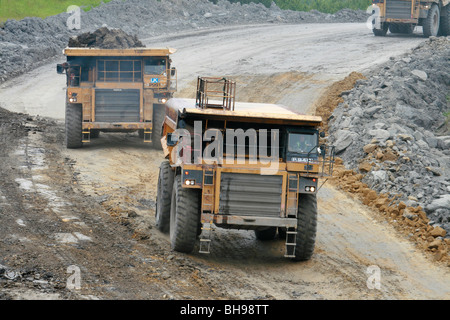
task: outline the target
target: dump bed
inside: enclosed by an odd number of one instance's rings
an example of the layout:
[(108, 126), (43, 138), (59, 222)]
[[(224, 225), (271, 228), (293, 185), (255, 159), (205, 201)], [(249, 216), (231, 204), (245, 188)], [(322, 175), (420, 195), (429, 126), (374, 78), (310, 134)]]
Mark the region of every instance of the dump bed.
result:
[(281, 105), (273, 104), (258, 103), (236, 102), (236, 110), (224, 110), (221, 108), (212, 108), (202, 109), (197, 107), (195, 99), (172, 98), (166, 104), (168, 109), (166, 114), (172, 122), (172, 126), (176, 125), (179, 119), (208, 120), (223, 120), (236, 122), (276, 124), (279, 125), (305, 126), (317, 127), (321, 125), (322, 121), (322, 117), (300, 114), (296, 113)]

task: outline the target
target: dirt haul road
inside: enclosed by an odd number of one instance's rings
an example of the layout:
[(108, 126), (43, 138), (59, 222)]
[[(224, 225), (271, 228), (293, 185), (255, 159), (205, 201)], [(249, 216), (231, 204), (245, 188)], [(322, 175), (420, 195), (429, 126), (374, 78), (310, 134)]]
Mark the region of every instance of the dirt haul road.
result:
[[(2, 118), (19, 125), (2, 128), (4, 151), (1, 167), (0, 201), (2, 213), (0, 269), (2, 298), (103, 299), (411, 299), (448, 299), (450, 284), (448, 268), (434, 263), (391, 227), (358, 201), (327, 183), (319, 192), (319, 216), (316, 252), (309, 262), (295, 263), (283, 257), (284, 241), (258, 242), (252, 232), (215, 230), (210, 255), (192, 254), (188, 255), (170, 251), (168, 236), (160, 233), (153, 227), (158, 167), (163, 157), (161, 152), (153, 150), (141, 142), (137, 134), (103, 134), (81, 150), (66, 150), (63, 144), (64, 77), (56, 75), (55, 64), (50, 64), (8, 82), (0, 87), (0, 106), (11, 111), (29, 113), (34, 118), (19, 115), (3, 114)], [(170, 46), (179, 49), (173, 57), (179, 76), (179, 96), (192, 96), (196, 76), (231, 76), (238, 81), (238, 100), (282, 103), (300, 112), (314, 113), (314, 102), (330, 84), (345, 77), (352, 71), (365, 72), (377, 64), (404, 53), (424, 40), (421, 36), (375, 38), (364, 24), (312, 24), (305, 25), (259, 26), (202, 31), (144, 40), (148, 47)], [(68, 291), (66, 281), (76, 267), (80, 270), (81, 288)], [(378, 270), (380, 287), (374, 287), (374, 276)], [(41, 119), (35, 115), (50, 117), (56, 120)]]

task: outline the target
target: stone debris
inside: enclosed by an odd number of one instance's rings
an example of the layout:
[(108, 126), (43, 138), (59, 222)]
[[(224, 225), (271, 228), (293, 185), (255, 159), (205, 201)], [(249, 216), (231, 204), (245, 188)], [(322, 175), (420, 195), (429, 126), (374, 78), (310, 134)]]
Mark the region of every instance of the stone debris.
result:
[(425, 211), (430, 225), (446, 230), (447, 238), (450, 231), (450, 128), (449, 120), (450, 100), (450, 37), (432, 37), (404, 56), (392, 59), (381, 67), (371, 72), (371, 76), (366, 79), (357, 80), (354, 88), (342, 96), (342, 101), (331, 115), (328, 125), (331, 143), (335, 145), (339, 156), (346, 168), (362, 174), (361, 182), (381, 195), (385, 195), (390, 198), (396, 197), (396, 202), (402, 201), (409, 207), (420, 208)]

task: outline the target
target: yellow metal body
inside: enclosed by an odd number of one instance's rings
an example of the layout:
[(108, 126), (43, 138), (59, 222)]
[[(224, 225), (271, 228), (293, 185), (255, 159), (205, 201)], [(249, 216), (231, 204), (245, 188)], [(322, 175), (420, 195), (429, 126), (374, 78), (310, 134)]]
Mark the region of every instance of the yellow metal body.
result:
[[(201, 163), (186, 161), (179, 162), (176, 158), (176, 152), (177, 145), (168, 145), (167, 137), (174, 133), (180, 125), (180, 121), (186, 121), (188, 125), (195, 121), (204, 122), (202, 136), (210, 126), (224, 132), (232, 122), (236, 128), (240, 124), (250, 125), (256, 128), (272, 126), (279, 128), (288, 127), (306, 128), (310, 130), (317, 130), (322, 122), (321, 117), (299, 114), (289, 110), (284, 106), (269, 104), (236, 102), (235, 111), (212, 108), (201, 109), (195, 106), (195, 100), (173, 98), (166, 103), (166, 115), (163, 128), (163, 148), (165, 156), (170, 162), (174, 170), (183, 175), (183, 179), (189, 179), (189, 174), (201, 172), (203, 182), (182, 186), (186, 188), (201, 189), (201, 223), (211, 223), (234, 226), (240, 228), (249, 228), (269, 226), (286, 227), (296, 227), (297, 222), (296, 218), (299, 196), (305, 190), (300, 190), (300, 181), (312, 181), (316, 187), (319, 178), (323, 176), (321, 162), (308, 160), (296, 162), (288, 161), (282, 157), (276, 159), (277, 163), (275, 171), (269, 163), (251, 163), (248, 158), (242, 159), (241, 163), (212, 163), (203, 159)], [(264, 183), (264, 176), (281, 177), (281, 196), (279, 216), (256, 216), (224, 215), (221, 208), (221, 176), (227, 173), (261, 176), (260, 181)], [(206, 183), (206, 175), (210, 176), (212, 180)], [(217, 127), (218, 122), (223, 127)]]
[[(67, 57), (67, 64), (71, 66), (67, 70), (67, 99), (69, 103), (81, 105), (82, 111), (82, 125), (83, 135), (94, 129), (105, 131), (129, 131), (142, 130), (149, 134), (154, 130), (153, 125), (154, 108), (158, 107), (162, 108), (165, 101), (172, 97), (173, 93), (177, 91), (177, 70), (171, 67), (170, 55), (176, 52), (176, 49), (166, 48), (100, 49), (94, 48), (65, 48), (64, 53)], [(121, 118), (121, 113), (125, 114), (127, 111), (126, 106), (117, 111), (113, 120), (98, 119), (96, 108), (99, 104), (97, 100), (100, 92), (108, 92), (113, 96), (110, 100), (114, 103), (114, 96), (122, 99), (124, 104), (128, 103), (125, 98), (121, 98), (121, 92), (134, 92), (136, 98), (133, 108), (137, 110), (132, 121)], [(161, 73), (146, 73), (146, 63), (151, 59), (164, 61)], [(88, 134), (82, 142), (89, 142)], [(102, 107), (108, 112), (108, 105)], [(143, 139), (147, 142), (151, 142), (151, 139)]]
[[(450, 0), (381, 0), (373, 0), (373, 6), (377, 6), (379, 9), (379, 16), (380, 22), (384, 23), (407, 24), (420, 25), (420, 19), (426, 18), (428, 10), (433, 3), (438, 5), (441, 8), (450, 4)], [(396, 2), (392, 9), (388, 9), (390, 4)]]

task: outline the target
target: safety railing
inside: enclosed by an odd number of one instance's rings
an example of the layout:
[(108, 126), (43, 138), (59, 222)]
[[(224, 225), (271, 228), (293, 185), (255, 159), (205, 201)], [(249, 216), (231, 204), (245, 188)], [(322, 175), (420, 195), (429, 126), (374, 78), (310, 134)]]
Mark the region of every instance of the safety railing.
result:
[(235, 100), (236, 84), (234, 81), (224, 78), (202, 77), (198, 77), (197, 88), (196, 104), (200, 109), (213, 108), (221, 108), (224, 110), (229, 110), (234, 111), (235, 105)]

